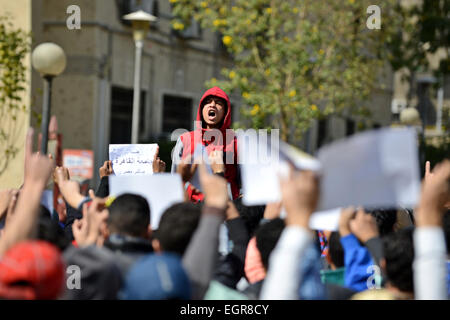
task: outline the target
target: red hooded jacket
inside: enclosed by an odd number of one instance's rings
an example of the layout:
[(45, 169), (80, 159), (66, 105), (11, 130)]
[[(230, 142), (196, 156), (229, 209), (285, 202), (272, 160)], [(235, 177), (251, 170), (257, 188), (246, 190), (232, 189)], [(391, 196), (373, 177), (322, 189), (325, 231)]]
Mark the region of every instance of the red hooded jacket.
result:
[[(183, 147), (182, 159), (189, 155), (192, 156), (198, 143), (200, 143), (205, 146), (208, 154), (215, 150), (223, 151), (224, 155), (225, 171), (224, 175), (230, 185), (233, 199), (236, 199), (239, 195), (238, 175), (237, 154), (237, 140), (232, 130), (228, 130), (231, 124), (231, 106), (229, 98), (225, 92), (218, 87), (213, 87), (204, 93), (200, 101), (197, 114), (197, 119), (195, 131), (187, 132), (180, 136)], [(220, 128), (221, 138), (217, 139), (217, 132), (203, 128), (203, 118), (202, 114), (203, 102), (207, 96), (214, 96), (219, 97), (225, 100), (227, 104), (227, 109)], [(188, 191), (191, 200), (196, 201), (203, 200), (203, 194), (194, 194), (189, 186)]]

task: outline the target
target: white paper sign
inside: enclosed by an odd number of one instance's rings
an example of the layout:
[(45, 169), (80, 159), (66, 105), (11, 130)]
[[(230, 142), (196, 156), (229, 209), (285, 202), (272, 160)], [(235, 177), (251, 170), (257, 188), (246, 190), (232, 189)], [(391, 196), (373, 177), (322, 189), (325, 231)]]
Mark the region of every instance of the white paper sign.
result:
[(310, 155), (304, 153), (293, 147), (281, 142), (278, 146), (276, 144), (280, 141), (273, 141), (272, 136), (268, 142), (268, 139), (249, 134), (249, 135), (240, 134), (238, 137), (238, 142), (239, 162), (241, 167), (241, 171), (243, 195), (243, 203), (246, 205), (261, 205), (273, 202), (277, 202), (281, 201), (281, 196), (279, 184), (279, 174), (287, 175), (289, 169), (288, 162), (300, 169), (315, 170), (320, 170), (320, 163)]
[(112, 162), (112, 164), (115, 175), (144, 175), (153, 174), (153, 161), (158, 145), (156, 144), (109, 144), (109, 158)]
[(334, 209), (323, 211), (314, 212), (311, 216), (309, 222), (309, 227), (313, 230), (338, 231), (339, 220), (341, 213), (341, 208)]
[(417, 203), (420, 190), (420, 186), (417, 139), (415, 129), (401, 128), (386, 128), (355, 135), (348, 139), (336, 142), (319, 150), (318, 157), (322, 165), (321, 189), (319, 210), (326, 210), (338, 207), (356, 206), (384, 208), (393, 207), (414, 207)]
[(161, 173), (153, 175), (117, 176), (109, 176), (110, 195), (117, 196), (126, 193), (138, 194), (146, 198), (149, 204), (151, 212), (151, 225), (154, 230), (158, 228), (159, 222), (162, 215), (167, 208), (176, 203), (182, 202), (184, 199), (182, 181), (179, 174)]

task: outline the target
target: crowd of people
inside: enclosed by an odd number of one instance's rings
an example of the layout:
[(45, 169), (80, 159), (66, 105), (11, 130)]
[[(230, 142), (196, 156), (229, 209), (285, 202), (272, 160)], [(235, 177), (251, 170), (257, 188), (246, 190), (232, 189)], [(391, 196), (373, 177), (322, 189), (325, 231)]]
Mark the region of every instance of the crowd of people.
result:
[[(352, 207), (342, 209), (338, 230), (311, 230), (308, 225), (312, 213), (316, 211), (320, 196), (320, 179), (314, 172), (292, 168), (288, 177), (280, 177), (281, 202), (258, 206), (243, 205), (239, 185), (239, 165), (224, 164), (224, 155), (230, 151), (234, 158), (236, 150), (223, 145), (216, 147), (203, 139), (196, 141), (190, 133), (180, 138), (173, 154), (180, 159), (171, 171), (181, 175), (185, 192), (185, 201), (171, 206), (162, 214), (157, 231), (151, 228), (152, 211), (146, 199), (136, 194), (125, 194), (115, 197), (109, 196), (108, 177), (115, 173), (109, 160), (99, 170), (101, 181), (96, 191), (90, 190), (88, 195), (83, 195), (77, 182), (71, 180), (67, 168), (55, 166), (52, 157), (33, 152), (33, 132), (31, 128), (27, 134), (25, 150), (24, 181), (19, 190), (0, 190), (0, 299), (65, 299), (76, 300), (95, 299), (154, 300), (190, 299), (195, 300), (226, 299), (272, 300), (319, 299), (449, 299), (450, 292), (450, 160), (444, 160), (432, 169), (427, 161), (419, 203), (414, 210)], [(200, 137), (210, 129), (226, 130), (231, 125), (231, 106), (225, 93), (216, 87), (205, 93), (199, 105), (198, 119), (202, 124)], [(62, 217), (41, 205), (41, 198), (50, 178), (54, 180), (63, 198), (66, 208)], [(208, 172), (204, 163), (189, 164), (195, 145), (201, 143), (207, 147), (213, 173)], [(166, 164), (156, 154), (153, 164), (154, 175), (165, 171)], [(201, 192), (189, 183), (195, 173), (200, 177)], [(280, 218), (282, 207), (286, 212), (286, 218)]]

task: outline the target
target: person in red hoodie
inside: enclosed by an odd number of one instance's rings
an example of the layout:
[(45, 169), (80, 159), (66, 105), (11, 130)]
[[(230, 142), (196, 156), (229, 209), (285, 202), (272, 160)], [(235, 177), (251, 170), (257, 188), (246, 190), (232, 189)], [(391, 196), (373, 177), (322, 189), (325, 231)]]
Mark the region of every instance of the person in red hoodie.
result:
[[(224, 171), (215, 171), (214, 173), (221, 175), (228, 181), (233, 199), (236, 199), (239, 195), (240, 186), (239, 177), (239, 171), (237, 161), (237, 141), (233, 131), (230, 129), (231, 121), (231, 106), (229, 98), (225, 92), (218, 87), (213, 87), (205, 92), (200, 101), (194, 131), (186, 132), (179, 137), (173, 153), (172, 164), (172, 173), (176, 172), (180, 160), (188, 158), (192, 159), (195, 150), (198, 144), (204, 145), (209, 156), (218, 154), (223, 155)], [(185, 186), (189, 199), (194, 202), (203, 201), (203, 195), (190, 184), (187, 182)]]

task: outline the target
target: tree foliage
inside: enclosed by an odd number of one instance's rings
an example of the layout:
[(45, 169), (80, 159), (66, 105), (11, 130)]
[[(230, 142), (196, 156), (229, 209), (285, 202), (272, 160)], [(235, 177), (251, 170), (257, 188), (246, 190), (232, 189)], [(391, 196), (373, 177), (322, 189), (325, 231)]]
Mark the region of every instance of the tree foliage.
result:
[(21, 131), (20, 125), (18, 121), (20, 114), (25, 112), (26, 108), (21, 102), (21, 93), (25, 91), (26, 69), (23, 62), (25, 57), (29, 51), (29, 35), (22, 30), (14, 28), (8, 17), (0, 17), (0, 175), (5, 171), (10, 160), (13, 159), (18, 151), (17, 140)]
[(233, 67), (221, 70), (222, 78), (208, 81), (207, 86), (219, 85), (227, 91), (238, 91), (242, 97), (242, 114), (248, 118), (254, 128), (279, 128), (282, 139), (286, 141), (296, 141), (311, 124), (311, 120), (335, 113), (368, 116), (369, 112), (365, 105), (374, 89), (381, 88), (380, 73), (386, 62), (388, 51), (385, 44), (390, 41), (395, 27), (395, 14), (393, 0), (376, 1), (382, 10), (382, 25), (380, 30), (369, 30), (365, 24), (369, 15), (366, 11), (371, 1), (361, 0), (286, 0), (170, 0), (175, 18), (173, 22), (174, 29), (186, 28), (193, 17), (205, 28), (220, 32), (223, 44), (233, 59)]
[[(398, 70), (402, 68), (407, 68), (411, 73), (432, 70), (438, 78), (444, 75), (450, 74), (450, 0), (424, 0), (413, 5), (396, 7), (400, 20), (399, 32), (396, 33), (389, 45), (392, 51), (391, 62), (394, 69)], [(439, 51), (443, 52), (438, 67), (433, 69), (427, 56), (429, 54), (434, 54)]]

